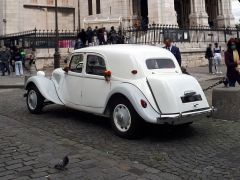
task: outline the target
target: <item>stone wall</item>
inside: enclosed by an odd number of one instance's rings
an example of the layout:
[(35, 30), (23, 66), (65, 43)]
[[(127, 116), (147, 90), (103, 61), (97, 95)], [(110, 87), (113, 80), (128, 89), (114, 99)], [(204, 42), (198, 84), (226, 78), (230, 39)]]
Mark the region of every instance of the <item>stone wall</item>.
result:
[[(37, 49), (36, 56), (36, 66), (37, 70), (41, 70), (46, 68), (50, 68), (53, 67), (54, 63), (54, 58), (53, 60), (55, 49), (53, 48), (51, 49)], [(73, 49), (71, 48), (60, 48), (61, 60), (60, 65), (63, 67), (64, 62), (63, 64), (64, 59), (68, 56), (69, 53), (73, 51)]]

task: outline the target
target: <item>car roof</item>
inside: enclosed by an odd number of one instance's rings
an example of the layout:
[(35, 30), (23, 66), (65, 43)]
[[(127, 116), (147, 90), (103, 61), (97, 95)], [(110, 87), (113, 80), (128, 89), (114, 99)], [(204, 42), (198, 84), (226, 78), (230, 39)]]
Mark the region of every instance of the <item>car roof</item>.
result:
[(145, 63), (146, 59), (158, 58), (167, 59), (165, 58), (174, 60), (175, 64), (177, 64), (177, 62), (174, 56), (170, 51), (160, 47), (147, 45), (124, 44), (120, 44), (122, 45), (107, 45), (95, 46), (79, 49), (74, 51), (74, 53), (96, 53), (102, 55), (107, 58), (108, 65), (115, 76), (127, 79), (132, 79), (133, 77), (132, 70), (133, 70), (137, 69), (138, 71), (138, 77), (145, 77), (144, 73), (153, 73), (149, 71), (146, 72), (147, 69), (147, 68)]
[(172, 53), (165, 49), (160, 47), (147, 45), (143, 45), (127, 44), (122, 44), (120, 45), (110, 45), (94, 46), (80, 49), (73, 51), (76, 52), (91, 52), (103, 54), (107, 56), (109, 54), (115, 53), (116, 54), (124, 54), (133, 55), (135, 56), (140, 54), (146, 56), (151, 54), (151, 52), (157, 53), (160, 54), (165, 57), (172, 57)]

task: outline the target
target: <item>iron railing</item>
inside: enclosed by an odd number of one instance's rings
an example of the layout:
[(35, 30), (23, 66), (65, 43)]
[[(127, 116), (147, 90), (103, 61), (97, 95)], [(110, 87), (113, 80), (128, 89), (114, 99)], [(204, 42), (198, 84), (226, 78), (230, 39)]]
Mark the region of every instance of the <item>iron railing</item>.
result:
[[(212, 28), (200, 26), (196, 27), (184, 28), (180, 28), (174, 25), (166, 25), (153, 24), (148, 26), (148, 27), (143, 29), (139, 28), (131, 27), (127, 28), (122, 31), (122, 35), (126, 38), (124, 43), (133, 44), (162, 44), (165, 37), (166, 38), (171, 38), (175, 42), (182, 43), (186, 42), (191, 43), (212, 43), (216, 42), (221, 43), (226, 43), (230, 37), (239, 38), (240, 34), (240, 28)], [(54, 30), (40, 30), (34, 29), (34, 30), (0, 36), (0, 40), (3, 40), (5, 45), (10, 46), (19, 45), (24, 47), (45, 48), (55, 48), (55, 40), (56, 34)], [(61, 30), (59, 32), (59, 48), (71, 48), (73, 47), (79, 31)]]
[(212, 28), (201, 26), (186, 28), (179, 28), (178, 26), (172, 25), (165, 25), (153, 24), (148, 26), (148, 27), (143, 29), (139, 28), (131, 27), (124, 30), (125, 35), (126, 39), (126, 43), (141, 44), (162, 44), (165, 38), (171, 38), (174, 42), (178, 42), (183, 43), (183, 42), (196, 43), (204, 42), (205, 43), (211, 43), (216, 42), (221, 43), (225, 43), (227, 42), (229, 38), (233, 37), (234, 38), (239, 38), (240, 34), (240, 28)]
[[(19, 45), (25, 47), (44, 48), (55, 48), (55, 43), (56, 31), (50, 30), (40, 30), (34, 29), (34, 30), (17, 33), (5, 35), (6, 36), (0, 36), (0, 40), (3, 40), (5, 45), (8, 46), (14, 46)], [(76, 39), (79, 32), (77, 31), (64, 30), (60, 30), (59, 33), (59, 47), (66, 48), (64, 47), (69, 48), (74, 47), (74, 43)]]

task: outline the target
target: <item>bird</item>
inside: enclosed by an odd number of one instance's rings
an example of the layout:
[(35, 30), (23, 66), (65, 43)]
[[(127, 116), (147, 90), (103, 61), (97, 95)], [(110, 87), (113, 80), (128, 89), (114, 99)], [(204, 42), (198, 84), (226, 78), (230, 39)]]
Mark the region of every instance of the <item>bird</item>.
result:
[(54, 166), (56, 170), (57, 169), (60, 170), (64, 170), (67, 165), (68, 165), (69, 161), (69, 160), (68, 156), (65, 156), (59, 163)]

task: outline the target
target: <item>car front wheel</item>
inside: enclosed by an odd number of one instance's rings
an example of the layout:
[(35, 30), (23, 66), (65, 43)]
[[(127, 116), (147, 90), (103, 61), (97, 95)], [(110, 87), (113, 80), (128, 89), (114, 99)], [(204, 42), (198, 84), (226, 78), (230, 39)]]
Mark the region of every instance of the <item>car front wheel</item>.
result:
[(38, 114), (42, 112), (42, 109), (44, 105), (44, 98), (41, 94), (36, 86), (32, 86), (28, 89), (27, 96), (27, 100), (26, 98), (27, 104), (27, 106), (30, 112), (34, 114)]
[(143, 121), (131, 104), (127, 99), (122, 99), (121, 97), (121, 100), (115, 100), (115, 101), (112, 105), (112, 110), (111, 114), (112, 122), (111, 120), (113, 131), (114, 129), (115, 133), (121, 137), (130, 139), (139, 138), (141, 134), (140, 135), (141, 128)]

